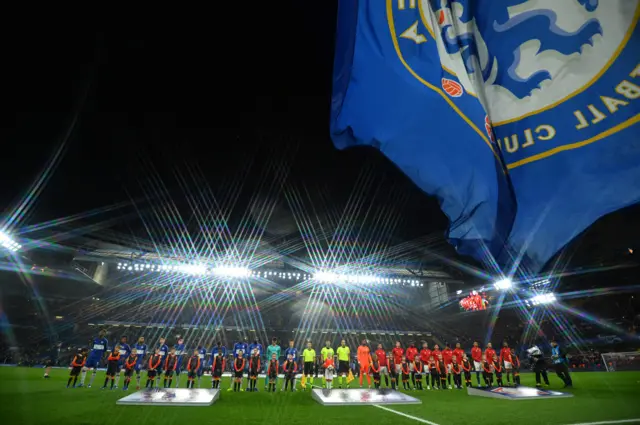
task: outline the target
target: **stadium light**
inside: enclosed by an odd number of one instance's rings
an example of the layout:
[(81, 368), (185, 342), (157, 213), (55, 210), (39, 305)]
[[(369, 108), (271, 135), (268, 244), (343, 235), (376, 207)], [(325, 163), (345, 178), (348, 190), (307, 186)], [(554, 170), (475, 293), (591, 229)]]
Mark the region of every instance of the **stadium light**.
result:
[(268, 270), (255, 270), (251, 271), (251, 276), (253, 277), (269, 279), (274, 279), (276, 278), (292, 280), (307, 280), (311, 278), (311, 274), (296, 272), (287, 272)]
[(504, 278), (504, 279), (499, 280), (494, 283), (494, 288), (498, 290), (508, 290), (508, 289), (512, 288), (513, 284), (512, 280), (508, 278)]
[(3, 231), (0, 231), (0, 246), (12, 252), (15, 252), (19, 250), (22, 246), (11, 238), (8, 234)]
[(544, 305), (553, 303), (557, 300), (555, 294), (551, 293), (545, 293), (543, 294), (539, 294), (529, 299), (527, 303), (528, 305), (535, 306)]
[(223, 277), (248, 277), (252, 275), (251, 270), (242, 267), (224, 266), (209, 267), (205, 264), (199, 263), (186, 263), (164, 264), (138, 263), (118, 263), (117, 268), (119, 270), (133, 272), (158, 272), (180, 274), (195, 276), (202, 276), (213, 275)]
[(247, 268), (231, 265), (210, 266), (200, 263), (176, 263), (165, 260), (164, 264), (158, 264), (142, 262), (121, 262), (117, 263), (117, 269), (124, 272), (143, 273), (155, 272), (169, 274), (181, 274), (193, 276), (205, 276), (210, 275), (219, 277), (236, 278), (246, 278), (250, 277), (270, 279), (307, 280), (311, 278), (310, 274), (300, 272), (264, 270), (251, 270)]
[(540, 290), (544, 290), (544, 286), (545, 287), (551, 284), (551, 280), (548, 278), (542, 278), (544, 279), (539, 279), (530, 283), (529, 285), (529, 289), (535, 291)]
[(175, 263), (167, 261), (163, 264), (157, 264), (142, 262), (121, 262), (117, 263), (117, 269), (124, 272), (143, 273), (155, 272), (170, 274), (179, 274), (193, 276), (212, 276), (228, 278), (254, 278), (300, 280), (307, 280), (311, 278), (319, 282), (326, 283), (378, 284), (383, 285), (393, 285), (417, 287), (424, 287), (424, 283), (416, 279), (408, 279), (389, 277), (384, 277), (368, 274), (341, 274), (333, 272), (321, 271), (314, 274), (287, 271), (251, 270), (247, 268), (231, 265), (210, 266), (202, 263), (193, 262), (187, 263)]
[(247, 277), (251, 276), (251, 272), (249, 269), (241, 267), (220, 266), (212, 269), (212, 274), (219, 276), (234, 277)]
[(366, 284), (395, 285), (409, 285), (413, 287), (422, 287), (425, 285), (418, 280), (412, 279), (391, 278), (372, 275), (344, 274), (340, 274), (332, 272), (321, 271), (313, 274), (313, 279), (322, 283), (343, 283)]

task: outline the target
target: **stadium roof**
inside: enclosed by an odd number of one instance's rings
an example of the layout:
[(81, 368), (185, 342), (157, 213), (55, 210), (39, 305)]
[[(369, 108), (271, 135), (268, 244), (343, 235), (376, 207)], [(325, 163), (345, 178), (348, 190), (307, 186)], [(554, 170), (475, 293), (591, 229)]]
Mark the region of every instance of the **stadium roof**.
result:
[[(400, 244), (394, 248), (388, 249), (395, 252), (396, 256), (380, 257), (376, 264), (371, 264), (369, 259), (364, 258), (378, 274), (413, 277), (463, 283), (459, 274), (454, 277), (446, 264), (441, 262), (440, 266), (433, 263), (426, 265), (420, 263), (420, 251), (414, 251), (414, 244)], [(125, 246), (96, 240), (87, 239), (74, 257), (76, 261), (108, 262), (113, 264), (121, 262), (146, 262), (150, 263), (172, 261), (187, 263), (194, 260), (193, 256), (171, 254), (170, 248), (150, 250), (146, 251)], [(257, 248), (253, 256), (256, 260), (249, 268), (261, 268), (278, 269), (295, 268), (305, 271), (310, 271), (313, 267), (303, 249), (291, 250), (290, 244), (276, 245), (264, 240), (245, 241), (240, 244), (256, 244)], [(413, 242), (418, 245), (419, 241)]]

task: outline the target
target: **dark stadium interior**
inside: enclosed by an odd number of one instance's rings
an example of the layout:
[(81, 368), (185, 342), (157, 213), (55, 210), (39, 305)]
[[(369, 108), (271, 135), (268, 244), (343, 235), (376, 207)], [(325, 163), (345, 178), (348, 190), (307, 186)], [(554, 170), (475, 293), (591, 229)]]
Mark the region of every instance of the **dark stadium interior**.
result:
[[(1, 126), (0, 183), (0, 232), (7, 231), (22, 247), (14, 253), (0, 245), (0, 364), (43, 368), (50, 361), (66, 374), (73, 357), (104, 329), (112, 349), (124, 334), (132, 344), (142, 335), (151, 349), (162, 336), (170, 347), (183, 337), (189, 349), (204, 345), (209, 354), (217, 341), (228, 348), (245, 339), (268, 345), (274, 337), (284, 349), (291, 339), (300, 350), (310, 341), (318, 351), (328, 340), (334, 348), (345, 338), (353, 356), (362, 340), (390, 351), (394, 344), (461, 345), (468, 354), (474, 341), (499, 349), (504, 341), (523, 359), (528, 359), (527, 349), (536, 345), (550, 358), (552, 338), (559, 338), (568, 350), (571, 372), (609, 370), (602, 353), (637, 353), (640, 348), (640, 205), (608, 213), (559, 251), (542, 269), (504, 291), (494, 287), (500, 276), (486, 264), (459, 253), (448, 241), (449, 219), (441, 210), (441, 199), (424, 193), (400, 168), (375, 148), (360, 146), (340, 151), (333, 146), (329, 130), (337, 0), (318, 2), (252, 2), (256, 22), (225, 17), (240, 29), (223, 28), (219, 16), (205, 25), (152, 21), (97, 31), (90, 23), (26, 30), (7, 46), (4, 100), (16, 114), (10, 124)], [(614, 362), (616, 370), (639, 370), (640, 354)], [(160, 266), (207, 267), (207, 273), (160, 271)], [(216, 266), (248, 270), (249, 275), (214, 275)], [(532, 301), (535, 295), (553, 295), (555, 302), (539, 306)], [(337, 270), (343, 280), (318, 277)], [(365, 276), (360, 282), (343, 277)], [(475, 296), (478, 304), (464, 303)]]
[[(396, 341), (437, 344), (461, 342), (467, 348), (474, 340), (485, 341), (489, 327), (492, 342), (509, 341), (512, 347), (522, 349), (534, 342), (544, 345), (547, 339), (561, 333), (550, 317), (543, 318), (533, 335), (527, 328), (527, 321), (516, 308), (503, 308), (494, 320), (492, 306), (495, 295), (488, 296), (489, 310), (462, 312), (457, 302), (471, 288), (477, 288), (479, 280), (449, 265), (430, 260), (419, 251), (403, 250), (406, 264), (422, 264), (424, 269), (444, 273), (442, 279), (448, 289), (444, 298), (433, 297), (428, 287), (411, 287), (341, 288), (331, 295), (350, 299), (345, 308), (321, 303), (321, 286), (309, 291), (296, 289), (296, 279), (284, 278), (257, 279), (240, 283), (231, 281), (212, 292), (209, 280), (185, 277), (169, 285), (158, 280), (158, 274), (150, 273), (139, 274), (111, 269), (108, 277), (100, 284), (93, 279), (102, 259), (115, 263), (139, 255), (122, 246), (116, 251), (110, 242), (101, 250), (93, 234), (66, 239), (66, 250), (37, 248), (22, 257), (33, 261), (31, 266), (25, 261), (25, 275), (9, 271), (2, 272), (2, 298), (5, 317), (11, 325), (12, 333), (5, 333), (1, 361), (38, 363), (48, 356), (59, 342), (67, 354), (59, 359), (61, 365), (100, 328), (107, 328), (113, 342), (125, 333), (131, 340), (144, 335), (149, 343), (164, 335), (174, 342), (178, 334), (209, 346), (218, 340), (229, 346), (241, 338), (258, 339), (264, 344), (276, 336), (284, 347), (290, 338), (298, 344), (311, 339), (318, 348), (328, 339), (336, 346), (343, 337), (355, 346), (364, 336), (374, 345), (380, 342), (389, 347)], [(574, 349), (576, 358), (600, 351), (626, 351), (634, 348), (633, 336), (638, 325), (638, 297), (623, 288), (633, 286), (636, 272), (634, 256), (613, 241), (606, 241), (614, 219), (607, 217), (577, 242), (571, 260), (574, 274), (563, 277), (556, 292), (577, 293), (575, 298), (566, 301), (567, 305), (583, 312), (583, 317), (574, 316), (570, 323), (582, 343)], [(221, 301), (220, 293), (235, 286), (238, 293), (251, 292), (253, 299), (233, 303), (223, 309), (205, 300), (207, 296)], [(264, 264), (264, 270), (300, 271), (281, 259)], [(304, 324), (304, 315), (311, 311), (322, 312), (312, 327)], [(615, 247), (614, 252), (603, 255), (592, 251), (594, 245)], [(395, 272), (413, 277), (423, 269), (407, 267)], [(276, 217), (279, 226), (287, 227), (286, 209), (281, 208), (282, 217)], [(628, 332), (619, 335), (598, 321), (611, 324)], [(377, 304), (385, 306), (385, 314), (378, 314), (369, 307)], [(289, 250), (287, 257), (305, 263), (304, 257), (296, 257), (296, 251)], [(117, 233), (109, 233), (111, 240), (126, 239)], [(581, 269), (604, 269), (596, 273), (581, 273)], [(421, 281), (435, 283), (423, 277)], [(594, 364), (601, 363), (597, 355)]]

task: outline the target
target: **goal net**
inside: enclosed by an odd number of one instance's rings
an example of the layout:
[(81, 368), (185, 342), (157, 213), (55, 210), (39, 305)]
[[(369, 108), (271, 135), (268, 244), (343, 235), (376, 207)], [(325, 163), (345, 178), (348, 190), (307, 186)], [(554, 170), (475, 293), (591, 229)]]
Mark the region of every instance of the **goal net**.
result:
[(636, 371), (640, 370), (640, 352), (613, 352), (611, 353), (603, 353), (602, 357), (605, 367), (608, 372), (621, 371)]

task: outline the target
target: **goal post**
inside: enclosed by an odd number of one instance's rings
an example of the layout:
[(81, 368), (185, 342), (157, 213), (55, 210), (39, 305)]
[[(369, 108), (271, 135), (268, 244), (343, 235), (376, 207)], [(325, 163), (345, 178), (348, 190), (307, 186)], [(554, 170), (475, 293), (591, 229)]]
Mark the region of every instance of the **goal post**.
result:
[(640, 352), (610, 352), (610, 353), (601, 353), (602, 360), (607, 372), (624, 371), (640, 371)]

